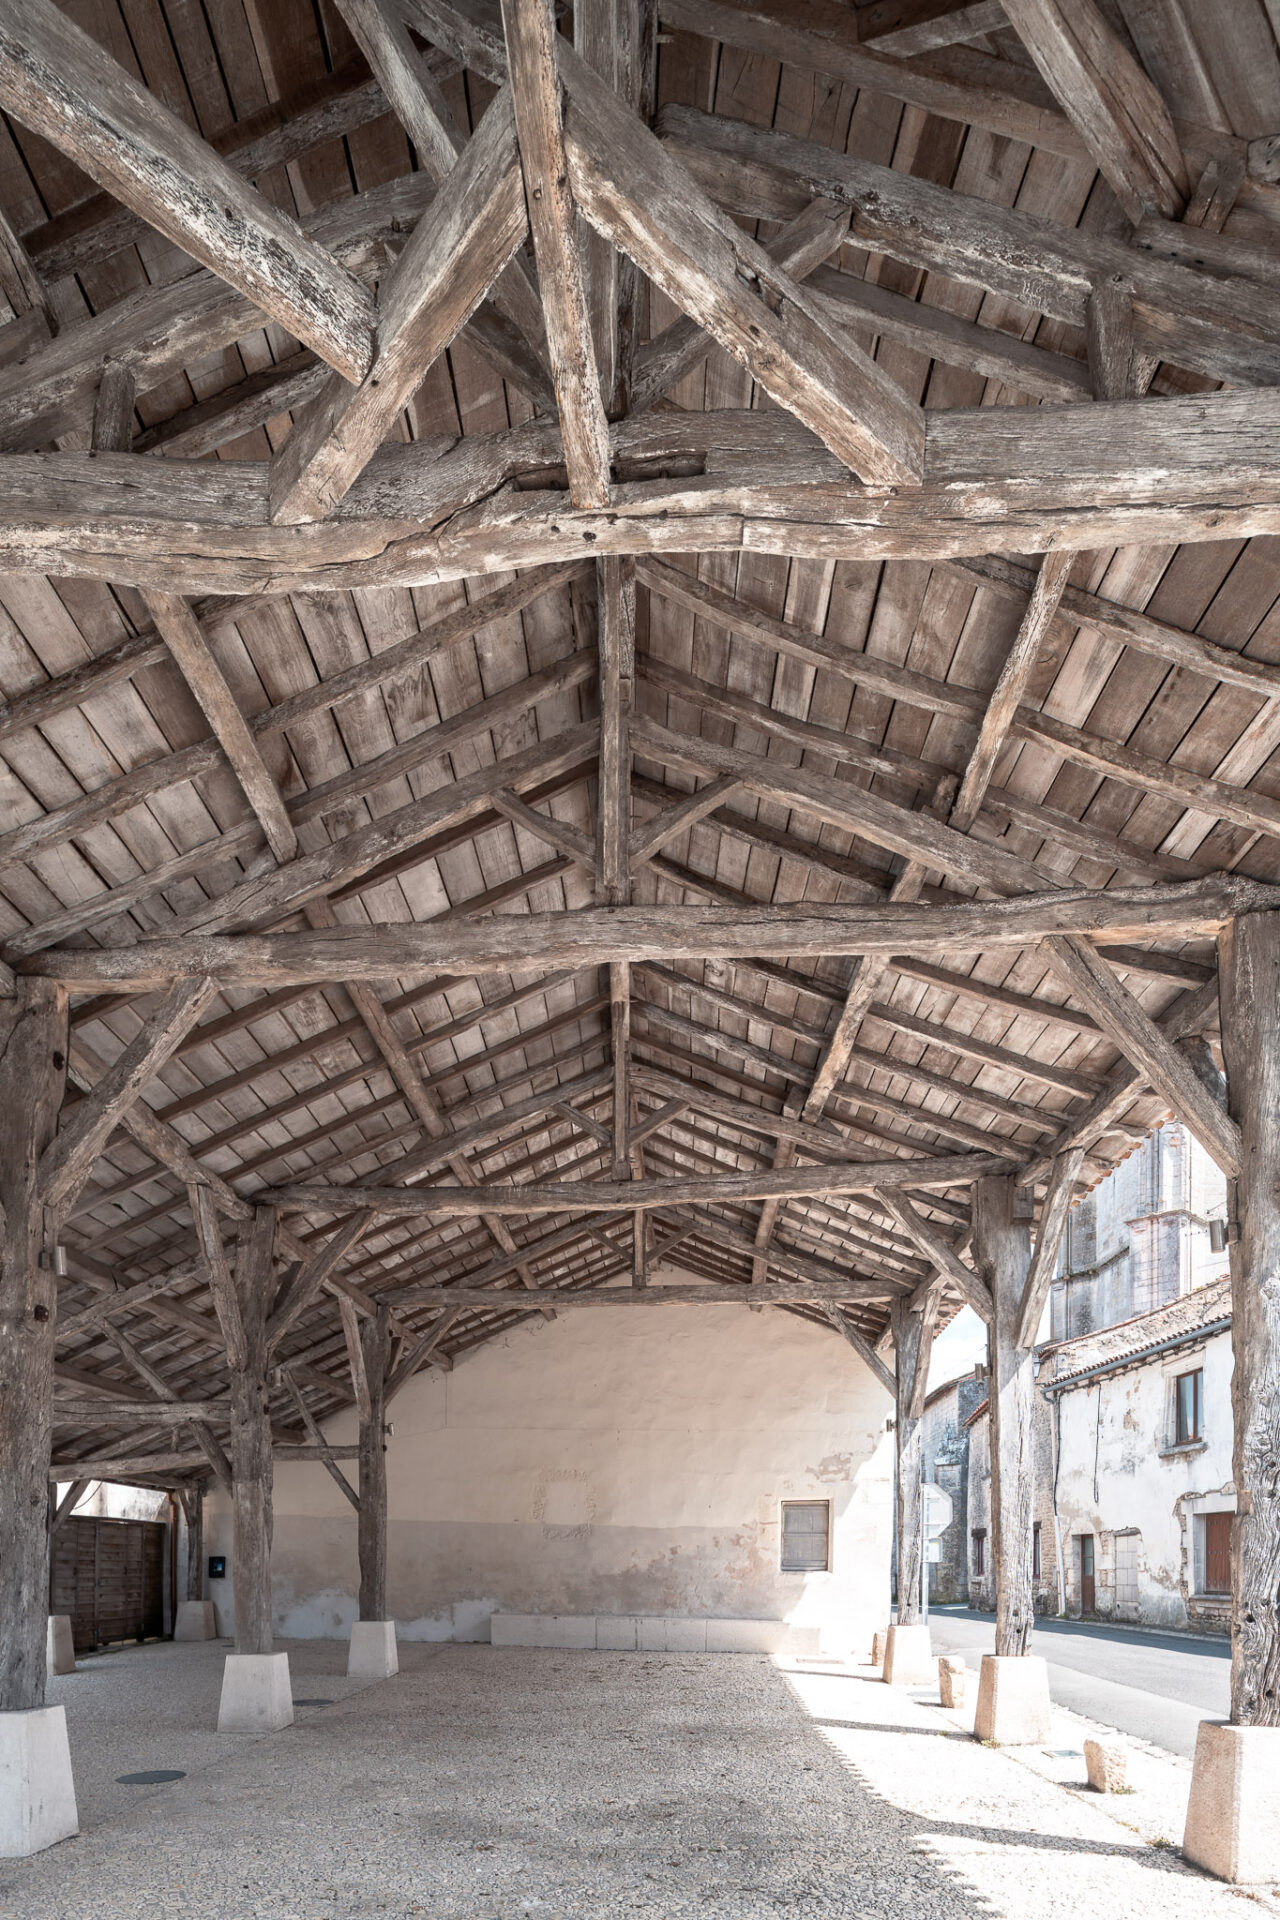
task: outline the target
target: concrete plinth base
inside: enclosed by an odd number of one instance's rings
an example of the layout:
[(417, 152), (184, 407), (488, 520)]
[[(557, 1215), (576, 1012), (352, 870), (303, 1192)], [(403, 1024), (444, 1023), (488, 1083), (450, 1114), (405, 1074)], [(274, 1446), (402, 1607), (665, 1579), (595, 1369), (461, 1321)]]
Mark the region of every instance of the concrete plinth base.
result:
[(218, 1638), (214, 1603), (210, 1600), (186, 1600), (178, 1604), (173, 1635), (175, 1641), (204, 1641)]
[(261, 1733), (285, 1728), (293, 1723), (293, 1708), (287, 1652), (268, 1654), (231, 1654), (226, 1657), (217, 1730), (231, 1732)]
[(1238, 1884), (1280, 1883), (1280, 1728), (1242, 1726), (1203, 1720), (1199, 1726), (1183, 1844), (1185, 1858), (1225, 1881)]
[(78, 1818), (63, 1705), (23, 1711), (0, 1712), (0, 1858), (26, 1857), (78, 1833)]
[(906, 1625), (891, 1625), (887, 1631), (883, 1671), (883, 1678), (886, 1683), (907, 1686), (926, 1686), (932, 1684), (937, 1673), (930, 1645), (930, 1632), (926, 1623)]
[(352, 1625), (347, 1672), (349, 1676), (387, 1678), (398, 1673), (398, 1660), (395, 1621), (357, 1621)]
[(61, 1675), (75, 1673), (76, 1667), (70, 1616), (61, 1615), (48, 1617), (47, 1634), (47, 1670), (50, 1675)]
[(1037, 1656), (982, 1656), (974, 1730), (974, 1738), (1002, 1745), (1027, 1745), (1045, 1742), (1051, 1733), (1051, 1709), (1045, 1660)]

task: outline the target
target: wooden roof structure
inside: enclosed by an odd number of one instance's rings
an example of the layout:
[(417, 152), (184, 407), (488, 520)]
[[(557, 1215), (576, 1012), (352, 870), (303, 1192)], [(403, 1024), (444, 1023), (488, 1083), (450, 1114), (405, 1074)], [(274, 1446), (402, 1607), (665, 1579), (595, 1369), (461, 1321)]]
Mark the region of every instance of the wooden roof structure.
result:
[(6, 0), (0, 29), (0, 863), (0, 949), (8, 972), (58, 980), (73, 994), (70, 1094), (41, 1179), (62, 1226), (54, 1471), (177, 1482), (218, 1461), (228, 1365), (218, 1307), (231, 1238), (264, 1198), (280, 1208), (271, 1413), (286, 1444), (352, 1400), (359, 1319), (389, 1306), (395, 1384), (614, 1280), (659, 1269), (829, 1324), (880, 1369), (895, 1302), (944, 1313), (986, 1294), (967, 1257), (971, 1181), (1013, 1170), (1040, 1224), (1026, 1312), (1042, 1299), (1069, 1201), (1172, 1107), (1230, 1171), (1239, 1137), (1215, 1097), (1216, 931), (1231, 914), (1280, 902), (1280, 51), (1264, 0), (582, 0), (555, 13), (547, 0), (101, 0), (91, 9)]

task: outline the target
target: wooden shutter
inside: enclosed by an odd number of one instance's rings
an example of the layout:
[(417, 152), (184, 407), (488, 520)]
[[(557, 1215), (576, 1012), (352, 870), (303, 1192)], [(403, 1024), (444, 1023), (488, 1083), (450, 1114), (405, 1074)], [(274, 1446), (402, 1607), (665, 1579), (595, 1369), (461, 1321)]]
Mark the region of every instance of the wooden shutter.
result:
[(784, 1502), (782, 1508), (781, 1570), (797, 1572), (808, 1571), (827, 1571), (829, 1567), (829, 1502)]

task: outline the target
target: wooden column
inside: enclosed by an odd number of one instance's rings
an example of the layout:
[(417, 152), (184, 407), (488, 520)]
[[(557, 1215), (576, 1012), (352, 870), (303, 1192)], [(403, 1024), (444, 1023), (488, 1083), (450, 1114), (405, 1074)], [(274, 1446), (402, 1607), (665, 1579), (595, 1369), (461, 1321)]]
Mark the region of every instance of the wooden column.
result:
[(389, 1328), (387, 1307), (380, 1306), (375, 1318), (363, 1321), (360, 1334), (367, 1391), (367, 1410), (362, 1406), (359, 1427), (359, 1508), (358, 1512), (359, 1618), (364, 1621), (382, 1621), (388, 1619), (386, 1599), (387, 1507), (385, 1421), (386, 1389), (389, 1355)]
[(1239, 1221), (1239, 1238), (1231, 1245), (1235, 1518), (1232, 1529), (1232, 1657), (1231, 1722), (1242, 1725), (1280, 1727), (1280, 1188), (1280, 913), (1248, 914), (1230, 923), (1221, 943), (1221, 1027), (1231, 1113), (1243, 1137), (1232, 1211)]
[(989, 1330), (990, 1418), (992, 1541), (997, 1603), (995, 1655), (1016, 1656), (1028, 1653), (1033, 1621), (1032, 1572), (1033, 1520), (1033, 1441), (1034, 1377), (1031, 1347), (1017, 1344), (1022, 1302), (1031, 1254), (1029, 1223), (1015, 1218), (1015, 1183), (1010, 1175), (979, 1180), (973, 1188), (973, 1255), (979, 1271), (991, 1290), (993, 1309)]
[(895, 1301), (892, 1319), (896, 1361), (896, 1413), (897, 1623), (904, 1626), (917, 1624), (921, 1618), (921, 1565), (923, 1552), (922, 1445), (922, 1420), (913, 1410), (913, 1388), (923, 1333), (921, 1313), (913, 1313), (905, 1300)]
[(259, 1206), (240, 1230), (236, 1261), (235, 1292), (243, 1339), (231, 1371), (231, 1455), (234, 1493), (232, 1571), (235, 1617), (235, 1651), (240, 1654), (260, 1654), (272, 1652), (271, 1568), (273, 1447), (268, 1404), (266, 1327), (276, 1213), (272, 1208)]
[(38, 1264), (45, 1242), (45, 1214), (37, 1182), (37, 1163), (54, 1136), (65, 1083), (68, 1038), (66, 994), (40, 981), (22, 979), (13, 998), (0, 1002), (0, 1171), (0, 1711), (40, 1708), (45, 1700), (49, 1537), (49, 1468), (51, 1456), (56, 1280), (52, 1270)]
[(197, 1601), (204, 1599), (203, 1556), (203, 1512), (205, 1488), (201, 1485), (182, 1490), (179, 1495), (186, 1524), (186, 1555), (184, 1600)]

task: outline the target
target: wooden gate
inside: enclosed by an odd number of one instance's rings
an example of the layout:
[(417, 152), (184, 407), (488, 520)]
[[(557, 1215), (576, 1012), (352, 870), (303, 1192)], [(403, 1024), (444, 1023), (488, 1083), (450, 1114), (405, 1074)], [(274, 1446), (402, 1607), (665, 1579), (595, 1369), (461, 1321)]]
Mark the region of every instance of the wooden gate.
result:
[(88, 1517), (67, 1519), (53, 1535), (50, 1572), (50, 1612), (70, 1616), (75, 1651), (84, 1651), (117, 1641), (160, 1636), (164, 1631), (164, 1558), (166, 1529), (162, 1523)]

